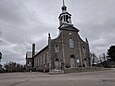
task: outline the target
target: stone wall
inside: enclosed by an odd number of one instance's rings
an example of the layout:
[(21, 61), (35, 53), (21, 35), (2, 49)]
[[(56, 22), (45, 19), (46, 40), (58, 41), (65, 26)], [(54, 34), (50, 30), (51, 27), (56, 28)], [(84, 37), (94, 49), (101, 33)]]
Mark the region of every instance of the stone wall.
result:
[(3, 71), (2, 66), (0, 63), (0, 72), (2, 72)]
[(37, 54), (34, 56), (34, 67), (36, 71), (43, 71), (43, 70), (48, 68), (48, 65), (47, 64), (49, 63), (48, 50), (48, 46), (47, 46)]
[(79, 67), (77, 68), (72, 68), (64, 69), (64, 73), (71, 73), (84, 72), (89, 72), (98, 71), (109, 70), (107, 68), (99, 67)]

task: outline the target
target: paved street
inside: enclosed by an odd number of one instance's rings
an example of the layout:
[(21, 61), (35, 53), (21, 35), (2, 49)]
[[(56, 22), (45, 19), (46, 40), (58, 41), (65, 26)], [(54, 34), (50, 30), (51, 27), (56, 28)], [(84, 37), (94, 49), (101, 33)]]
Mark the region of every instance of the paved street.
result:
[(108, 70), (110, 71), (104, 71), (92, 72), (78, 73), (57, 75), (51, 75), (44, 73), (35, 72), (19, 73), (12, 73), (0, 74), (0, 86), (115, 86), (115, 70), (110, 70), (112, 71)]

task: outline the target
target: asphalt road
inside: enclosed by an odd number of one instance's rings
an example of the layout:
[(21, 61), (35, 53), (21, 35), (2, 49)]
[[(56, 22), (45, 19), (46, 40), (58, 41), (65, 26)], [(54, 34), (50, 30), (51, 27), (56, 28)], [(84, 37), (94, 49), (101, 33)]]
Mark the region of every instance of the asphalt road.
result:
[(66, 74), (56, 75), (50, 75), (46, 73), (34, 72), (18, 73), (8, 73), (0, 74), (0, 86), (115, 86), (115, 70), (110, 70), (112, 71), (108, 70), (110, 71), (103, 71), (93, 72), (77, 73)]

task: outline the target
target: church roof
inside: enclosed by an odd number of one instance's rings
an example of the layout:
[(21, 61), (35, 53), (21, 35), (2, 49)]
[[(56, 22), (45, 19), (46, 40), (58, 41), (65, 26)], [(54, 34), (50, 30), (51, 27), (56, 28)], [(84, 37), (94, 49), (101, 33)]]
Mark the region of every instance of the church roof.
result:
[(66, 14), (70, 15), (70, 16), (72, 15), (68, 12), (63, 12), (65, 13), (61, 13), (59, 16), (60, 19), (61, 15)]
[[(26, 60), (27, 58), (30, 59), (32, 58), (32, 52), (30, 51), (29, 50), (26, 54)], [(37, 54), (37, 52), (34, 53)]]
[(32, 58), (32, 52), (31, 51), (29, 52), (26, 53), (26, 58)]
[(38, 55), (49, 47), (47, 46), (49, 45), (45, 46), (42, 50), (37, 53), (36, 53), (34, 57)]
[(71, 31), (79, 32), (79, 30), (72, 25), (68, 25), (68, 23), (65, 27), (65, 24), (63, 27), (63, 23), (58, 29), (60, 30), (64, 30)]

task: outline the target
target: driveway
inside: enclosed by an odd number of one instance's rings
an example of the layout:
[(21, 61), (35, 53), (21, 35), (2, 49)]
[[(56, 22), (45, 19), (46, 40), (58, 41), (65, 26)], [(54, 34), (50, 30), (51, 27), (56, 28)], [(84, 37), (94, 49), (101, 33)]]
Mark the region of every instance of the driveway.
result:
[(0, 86), (115, 86), (115, 70), (110, 70), (106, 71), (91, 72), (77, 73), (66, 74), (54, 75), (50, 75), (46, 73), (34, 72), (17, 73), (8, 73), (0, 74)]

